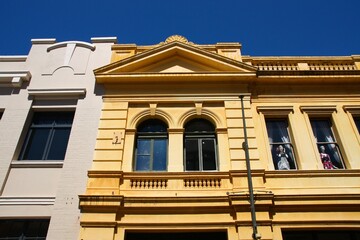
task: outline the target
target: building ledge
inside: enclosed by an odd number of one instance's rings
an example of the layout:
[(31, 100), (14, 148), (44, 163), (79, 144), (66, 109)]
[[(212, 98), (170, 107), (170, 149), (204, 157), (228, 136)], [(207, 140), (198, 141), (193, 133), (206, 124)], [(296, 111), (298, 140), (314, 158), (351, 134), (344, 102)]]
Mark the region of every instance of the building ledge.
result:
[(33, 97), (36, 99), (59, 99), (57, 98), (66, 99), (78, 99), (85, 96), (86, 94), (86, 89), (84, 88), (70, 88), (68, 89), (28, 89), (29, 96)]
[(30, 81), (31, 77), (31, 75), (30, 71), (24, 70), (21, 70), (17, 71), (0, 71), (0, 87), (2, 86), (9, 87), (9, 86), (21, 88), (23, 82), (26, 81)]

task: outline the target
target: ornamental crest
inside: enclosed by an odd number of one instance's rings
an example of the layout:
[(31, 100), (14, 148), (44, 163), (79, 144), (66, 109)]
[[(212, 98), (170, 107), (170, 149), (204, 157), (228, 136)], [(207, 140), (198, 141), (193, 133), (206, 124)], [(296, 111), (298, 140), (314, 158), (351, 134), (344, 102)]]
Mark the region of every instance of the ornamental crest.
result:
[(170, 36), (166, 39), (164, 43), (166, 44), (169, 43), (176, 41), (189, 44), (193, 44), (193, 43), (188, 41), (188, 39), (180, 35), (173, 35), (171, 36)]

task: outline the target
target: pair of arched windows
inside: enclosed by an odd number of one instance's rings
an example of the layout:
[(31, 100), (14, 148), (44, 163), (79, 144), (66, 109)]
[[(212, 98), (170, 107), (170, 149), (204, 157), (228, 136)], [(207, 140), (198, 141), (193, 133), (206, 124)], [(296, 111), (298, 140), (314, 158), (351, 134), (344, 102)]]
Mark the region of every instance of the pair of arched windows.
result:
[[(197, 118), (192, 120), (185, 124), (184, 141), (184, 167), (185, 171), (212, 171), (218, 169), (217, 156), (217, 146), (215, 128), (213, 124), (206, 120)], [(168, 142), (167, 125), (162, 121), (158, 119), (150, 119), (141, 123), (137, 128), (134, 169), (136, 171), (167, 171), (168, 146)]]

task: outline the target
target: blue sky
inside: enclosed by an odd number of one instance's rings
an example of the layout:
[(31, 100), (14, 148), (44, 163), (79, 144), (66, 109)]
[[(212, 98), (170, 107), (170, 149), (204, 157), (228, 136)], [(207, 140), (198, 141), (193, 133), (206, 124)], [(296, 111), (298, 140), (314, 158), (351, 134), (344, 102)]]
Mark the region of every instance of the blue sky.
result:
[(135, 43), (139, 45), (155, 44), (165, 40), (168, 36), (176, 34), (182, 35), (192, 42), (202, 44), (213, 44), (219, 42), (241, 42), (243, 55), (262, 56), (327, 56), (360, 55), (360, 0), (246, 0), (183, 0), (179, 1), (171, 0), (104, 0), (100, 1), (90, 0), (65, 0), (61, 1), (51, 0), (0, 0), (0, 55), (26, 55), (31, 47), (31, 39), (38, 38), (56, 38), (58, 42), (71, 40), (90, 41), (90, 37), (105, 37), (116, 36), (119, 43)]

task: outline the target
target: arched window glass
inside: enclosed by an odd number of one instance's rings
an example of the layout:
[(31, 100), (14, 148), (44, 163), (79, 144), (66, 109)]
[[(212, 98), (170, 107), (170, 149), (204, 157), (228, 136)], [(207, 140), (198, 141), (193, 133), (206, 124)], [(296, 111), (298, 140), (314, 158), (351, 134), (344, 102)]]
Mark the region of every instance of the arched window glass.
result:
[(217, 145), (215, 133), (215, 128), (213, 124), (206, 120), (202, 119), (195, 119), (188, 122), (185, 126), (184, 142), (185, 170), (188, 171), (209, 171), (218, 169), (217, 158), (217, 153), (216, 148)]
[(168, 140), (167, 131), (167, 125), (160, 120), (156, 119), (152, 119), (142, 122), (137, 128), (136, 144), (135, 155), (135, 162), (134, 171), (167, 171), (167, 145)]

